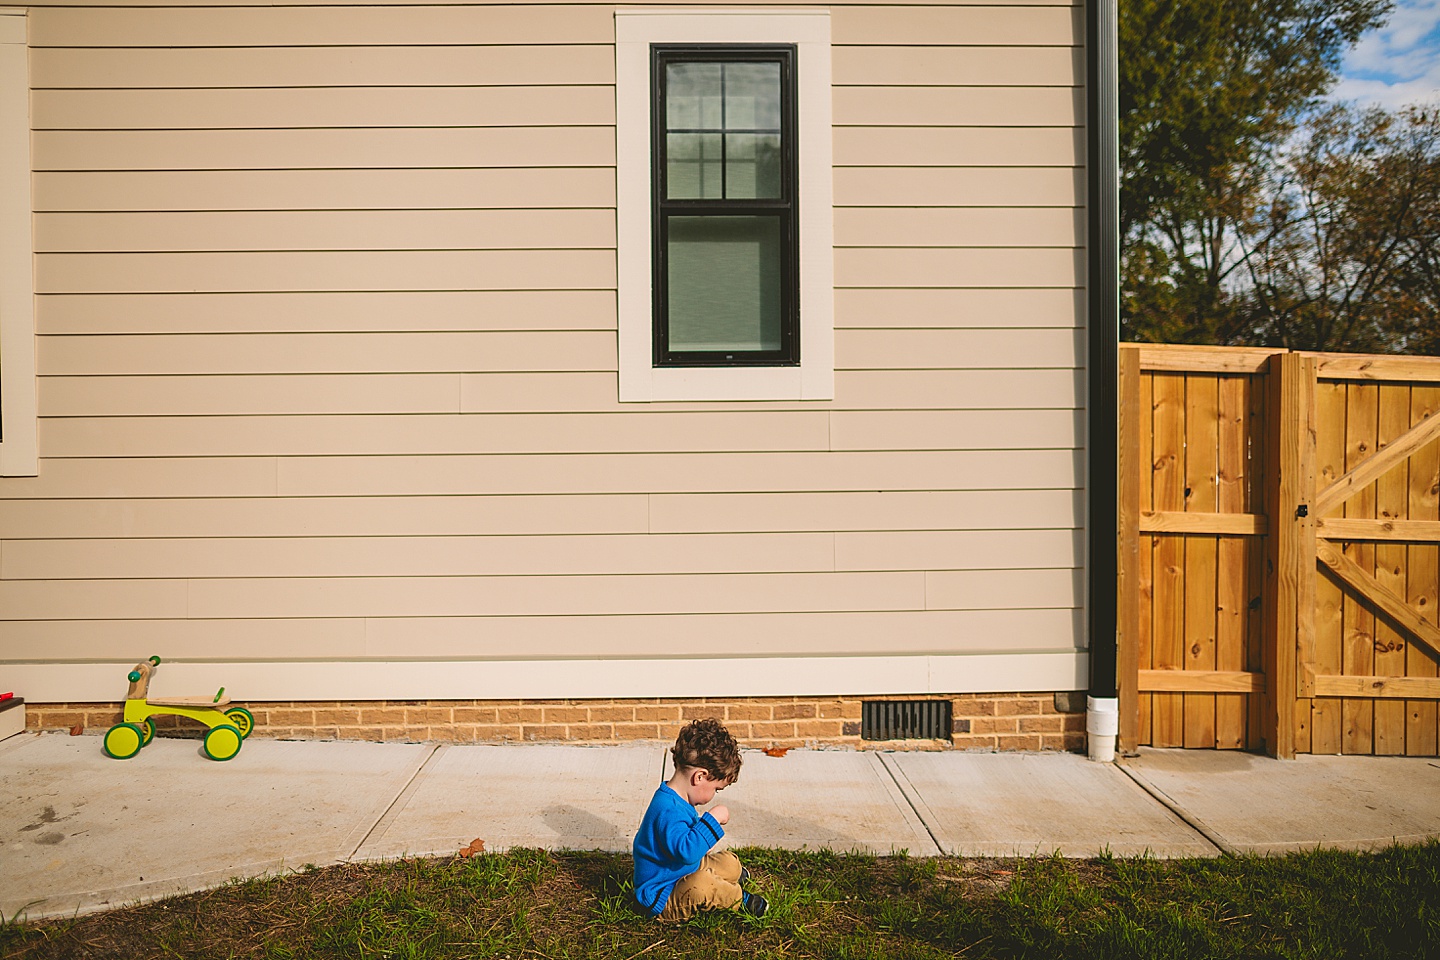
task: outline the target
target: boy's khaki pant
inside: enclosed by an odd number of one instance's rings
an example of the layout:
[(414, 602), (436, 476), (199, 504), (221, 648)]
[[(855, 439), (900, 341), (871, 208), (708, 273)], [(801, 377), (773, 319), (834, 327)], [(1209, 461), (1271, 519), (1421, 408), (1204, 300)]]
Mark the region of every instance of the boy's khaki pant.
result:
[(733, 909), (743, 901), (743, 893), (739, 883), (742, 867), (738, 857), (727, 850), (716, 853), (706, 854), (697, 870), (677, 882), (658, 920), (675, 921), (688, 919), (701, 910), (714, 909)]

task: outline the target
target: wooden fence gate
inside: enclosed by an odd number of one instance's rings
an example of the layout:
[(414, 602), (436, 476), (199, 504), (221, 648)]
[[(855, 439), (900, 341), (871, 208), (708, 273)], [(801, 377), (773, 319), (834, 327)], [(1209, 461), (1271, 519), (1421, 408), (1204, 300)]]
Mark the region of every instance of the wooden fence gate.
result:
[(1119, 605), (1120, 748), (1142, 745), (1261, 750), (1284, 758), (1300, 753), (1440, 755), (1440, 632), (1435, 611), (1440, 585), (1440, 415), (1440, 359), (1287, 352), (1282, 350), (1125, 344), (1120, 356)]

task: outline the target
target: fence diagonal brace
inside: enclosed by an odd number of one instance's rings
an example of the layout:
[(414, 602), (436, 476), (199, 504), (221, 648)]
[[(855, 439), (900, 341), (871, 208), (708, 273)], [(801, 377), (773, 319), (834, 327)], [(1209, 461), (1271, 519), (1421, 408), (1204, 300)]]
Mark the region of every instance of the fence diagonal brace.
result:
[(1323, 517), (1361, 491), (1380, 476), (1407, 459), (1414, 453), (1431, 441), (1440, 437), (1440, 416), (1431, 416), (1413, 427), (1331, 484), (1316, 496), (1313, 508), (1315, 516)]
[(1337, 577), (1428, 649), (1428, 653), (1433, 657), (1440, 657), (1440, 628), (1421, 617), (1405, 601), (1346, 556), (1333, 544), (1323, 541), (1317, 548), (1317, 559)]

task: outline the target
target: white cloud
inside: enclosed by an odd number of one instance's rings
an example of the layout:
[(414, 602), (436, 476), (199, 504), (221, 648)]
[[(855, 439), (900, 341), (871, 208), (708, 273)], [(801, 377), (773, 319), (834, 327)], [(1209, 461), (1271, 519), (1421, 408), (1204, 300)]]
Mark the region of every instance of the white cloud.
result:
[(1408, 103), (1431, 100), (1440, 95), (1440, 0), (1400, 0), (1384, 27), (1365, 36), (1343, 60), (1340, 81), (1332, 92), (1332, 98), (1357, 101), (1364, 105), (1377, 105), (1392, 109)]

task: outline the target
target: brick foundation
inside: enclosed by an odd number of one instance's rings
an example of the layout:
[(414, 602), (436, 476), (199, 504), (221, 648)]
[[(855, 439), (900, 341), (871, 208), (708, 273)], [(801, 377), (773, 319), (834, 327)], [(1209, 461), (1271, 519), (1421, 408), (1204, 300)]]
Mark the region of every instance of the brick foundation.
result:
[[(1070, 706), (1084, 695), (1041, 693), (961, 694), (943, 698), (952, 701), (953, 732), (949, 740), (863, 741), (860, 736), (861, 700), (912, 699), (908, 697), (833, 697), (670, 699), (303, 702), (242, 702), (256, 717), (255, 736), (282, 739), (319, 739), (467, 743), (541, 742), (614, 743), (635, 740), (672, 740), (686, 720), (712, 716), (722, 720), (742, 744), (755, 747), (849, 746), (858, 748), (999, 750), (1003, 751), (1084, 750), (1085, 714)], [(78, 725), (95, 734), (121, 720), (123, 704), (27, 704), (28, 730), (68, 730)], [(200, 725), (169, 715), (155, 718), (161, 735), (203, 731)]]

